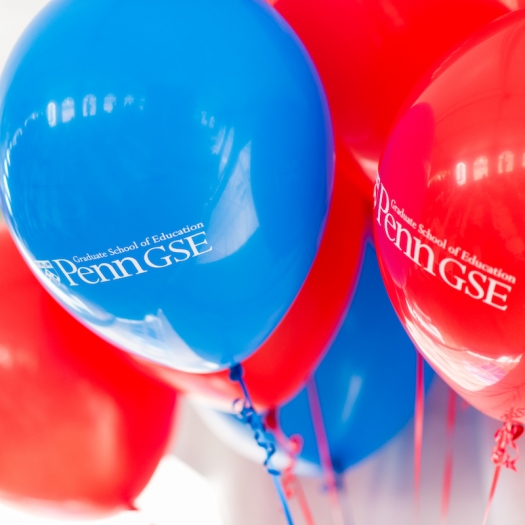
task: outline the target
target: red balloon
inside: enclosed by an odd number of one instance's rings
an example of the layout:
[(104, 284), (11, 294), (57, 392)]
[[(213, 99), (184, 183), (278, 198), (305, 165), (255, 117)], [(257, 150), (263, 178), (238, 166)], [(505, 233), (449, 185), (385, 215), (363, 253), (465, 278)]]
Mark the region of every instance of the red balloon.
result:
[[(244, 378), (253, 401), (258, 409), (267, 409), (278, 405), (295, 394), (323, 355), (343, 318), (356, 282), (361, 256), (368, 205), (344, 173), (351, 170), (359, 170), (353, 158), (338, 149), (333, 195), (325, 232), (313, 265), (307, 278), (296, 299), (284, 318), (267, 340), (253, 355), (243, 362)], [(242, 397), (242, 392), (236, 383), (231, 382), (227, 371), (208, 374), (191, 374), (144, 363), (171, 384), (182, 391), (204, 398), (205, 402), (230, 411), (234, 400)]]
[(18, 252), (6, 229), (1, 227), (0, 235), (0, 496), (37, 509), (45, 508), (61, 512), (97, 515), (132, 507), (134, 500), (150, 479), (168, 444), (174, 416), (175, 393), (165, 385), (139, 371), (134, 361), (92, 333), (73, 318), (54, 301), (36, 280)]
[(490, 21), (508, 12), (508, 8), (496, 0), (279, 0), (270, 2), (296, 31), (308, 50), (319, 72), (326, 90), (332, 113), (336, 134), (361, 165), (369, 178), (354, 173), (356, 183), (360, 184), (371, 198), (379, 158), (385, 146), (388, 133), (403, 102), (417, 81), (433, 63), (459, 42)]
[(424, 81), (419, 95), (399, 121), (391, 136), (381, 163), (375, 193), (374, 223), (378, 250), (389, 294), (406, 328), (424, 355), (450, 385), (479, 410), (497, 419), (525, 422), (525, 16), (525, 12), (516, 12), (492, 23), (445, 59)]

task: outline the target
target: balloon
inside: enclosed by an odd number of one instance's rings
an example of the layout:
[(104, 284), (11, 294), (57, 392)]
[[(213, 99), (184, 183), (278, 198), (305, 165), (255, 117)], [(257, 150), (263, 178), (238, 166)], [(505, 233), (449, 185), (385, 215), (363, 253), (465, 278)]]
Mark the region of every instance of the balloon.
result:
[[(382, 281), (375, 252), (369, 243), (366, 247), (363, 265), (354, 298), (341, 328), (327, 354), (314, 374), (333, 465), (336, 472), (342, 472), (373, 453), (396, 435), (414, 415), (416, 363), (414, 347), (404, 331), (392, 307)], [(281, 428), (286, 435), (300, 434), (305, 442), (300, 458), (321, 465), (309, 405), (307, 392), (305, 387), (294, 399), (280, 408), (278, 414)], [(429, 388), (434, 374), (428, 366), (425, 370), (425, 390)]]
[[(352, 158), (342, 155), (338, 149), (333, 196), (324, 235), (311, 270), (294, 303), (270, 337), (261, 345), (255, 353), (243, 362), (244, 379), (255, 406), (260, 410), (266, 410), (284, 402), (297, 393), (333, 338), (342, 320), (355, 285), (359, 267), (368, 208), (364, 201), (357, 193), (346, 174), (350, 170), (359, 170)], [(232, 403), (243, 395), (238, 384), (230, 381), (228, 372), (205, 374), (190, 374), (150, 364), (150, 369), (176, 388), (197, 397), (206, 404), (228, 411), (232, 409)]]
[(307, 47), (319, 72), (326, 90), (334, 121), (335, 133), (357, 160), (369, 178), (357, 177), (353, 180), (362, 187), (368, 196), (372, 196), (372, 184), (376, 177), (379, 158), (386, 144), (388, 133), (404, 100), (419, 79), (432, 64), (459, 42), (490, 21), (508, 12), (503, 3), (495, 0), (291, 0), (270, 0), (279, 13), (289, 22)]
[[(414, 347), (402, 327), (391, 305), (382, 281), (376, 257), (372, 247), (367, 244), (362, 269), (353, 301), (342, 326), (330, 348), (314, 374), (334, 468), (338, 472), (342, 472), (371, 454), (395, 436), (407, 423), (414, 413), (416, 360)], [(277, 414), (281, 429), (289, 437), (298, 433), (304, 441), (301, 454), (300, 473), (311, 474), (313, 465), (320, 466), (320, 462), (306, 388), (290, 401), (279, 407)], [(238, 438), (231, 444), (245, 453), (248, 439), (241, 423), (233, 416), (219, 420), (208, 416), (205, 421), (212, 424), (219, 435), (231, 437), (231, 428), (237, 428)], [(425, 368), (425, 390), (429, 388), (434, 374), (430, 368)], [(229, 421), (230, 433), (226, 434), (225, 425)]]
[(167, 447), (172, 427), (176, 394), (164, 385), (138, 371), (129, 357), (100, 339), (75, 320), (54, 301), (35, 279), (19, 254), (4, 225), (0, 230), (0, 421), (0, 496), (40, 511), (44, 509), (86, 515), (96, 515), (132, 508), (134, 500), (148, 482)]
[(497, 419), (525, 422), (525, 362), (522, 358), (525, 339), (525, 213), (524, 145), (525, 131), (525, 13), (519, 11), (491, 24), (445, 59), (422, 83), (419, 91), (393, 132), (381, 163), (376, 191), (375, 230), (383, 272), (390, 296), (405, 327), (424, 355), (449, 384), (474, 407)]
[(6, 219), (27, 261), (47, 287), (75, 316), (104, 338), (133, 353), (177, 369), (200, 373), (224, 369), (247, 357), (263, 343), (292, 304), (312, 264), (324, 228), (332, 187), (333, 149), (330, 120), (320, 81), (296, 36), (264, 3), (251, 0), (198, 0), (191, 2), (164, 0), (95, 0), (88, 2), (58, 0), (42, 12), (19, 43), (1, 80), (0, 165), (3, 171), (1, 191)]

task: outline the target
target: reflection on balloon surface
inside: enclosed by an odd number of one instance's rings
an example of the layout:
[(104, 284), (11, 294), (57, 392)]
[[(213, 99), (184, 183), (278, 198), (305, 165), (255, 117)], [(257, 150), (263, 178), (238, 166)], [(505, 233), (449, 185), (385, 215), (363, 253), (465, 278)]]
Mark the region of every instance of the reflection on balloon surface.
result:
[[(477, 408), (498, 419), (524, 419), (525, 369), (522, 361), (525, 336), (525, 216), (522, 211), (525, 204), (525, 79), (522, 73), (525, 66), (525, 15), (519, 11), (493, 23), (459, 48), (429, 74), (419, 94), (392, 133), (380, 167), (380, 177), (376, 184), (374, 222), (381, 261), (390, 296), (409, 333), (431, 363), (457, 391)], [(397, 213), (400, 208), (405, 209), (405, 217)]]

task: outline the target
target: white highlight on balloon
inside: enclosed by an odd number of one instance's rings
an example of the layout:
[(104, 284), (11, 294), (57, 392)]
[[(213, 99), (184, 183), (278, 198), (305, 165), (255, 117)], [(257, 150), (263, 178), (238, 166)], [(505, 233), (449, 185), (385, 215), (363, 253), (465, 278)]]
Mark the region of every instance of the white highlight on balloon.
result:
[(46, 113), (47, 119), (50, 127), (55, 127), (57, 123), (57, 106), (55, 102), (49, 102), (47, 106)]
[(65, 99), (62, 103), (62, 123), (66, 123), (72, 120), (75, 116), (75, 103), (73, 99), (69, 97)]
[(358, 398), (361, 389), (363, 384), (363, 378), (357, 375), (353, 375), (350, 380), (348, 387), (347, 395), (343, 409), (341, 418), (343, 422), (347, 422), (350, 417), (354, 406)]
[(96, 115), (96, 104), (97, 100), (95, 96), (91, 94), (89, 94), (84, 97), (83, 102), (82, 109), (82, 113), (84, 117), (88, 116), (92, 116)]
[(488, 176), (488, 159), (484, 156), (479, 156), (474, 162), (473, 170), (473, 174), (474, 180), (479, 180), (483, 178)]
[[(201, 263), (208, 263), (220, 260), (234, 253), (244, 246), (259, 226), (259, 222), (252, 194), (250, 173), (251, 163), (251, 140), (244, 147), (239, 154), (236, 164), (225, 188), (211, 216), (208, 231), (209, 243), (213, 246), (213, 250), (202, 259)], [(225, 148), (228, 144), (228, 139)]]
[(505, 151), (499, 155), (498, 160), (498, 172), (499, 174), (512, 172), (514, 168), (514, 154), (509, 151)]
[(465, 163), (463, 162), (459, 162), (456, 166), (455, 174), (457, 183), (459, 185), (463, 185), (466, 183), (467, 177), (467, 168)]
[(116, 96), (113, 94), (108, 94), (104, 99), (104, 101), (103, 108), (105, 112), (110, 113), (112, 112), (116, 104)]

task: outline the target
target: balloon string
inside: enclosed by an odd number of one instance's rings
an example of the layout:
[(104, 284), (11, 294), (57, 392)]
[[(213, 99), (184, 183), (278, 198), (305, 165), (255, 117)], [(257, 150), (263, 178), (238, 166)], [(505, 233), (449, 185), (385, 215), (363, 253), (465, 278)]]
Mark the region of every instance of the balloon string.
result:
[(451, 388), (449, 390), (446, 425), (446, 452), (444, 473), (443, 480), (441, 511), (441, 525), (447, 525), (448, 519), (451, 493), (453, 464), (454, 434), (456, 418), (456, 411), (457, 397), (455, 393)]
[(417, 358), (416, 369), (416, 388), (414, 434), (414, 486), (415, 508), (415, 513), (414, 517), (415, 523), (417, 525), (419, 517), (420, 499), (421, 458), (422, 456), (423, 429), (424, 425), (424, 363), (422, 355), (416, 351)]
[[(519, 458), (519, 449), (515, 441), (523, 434), (524, 430), (523, 425), (511, 419), (513, 415), (512, 411), (506, 416), (510, 419), (504, 423), (503, 427), (498, 430), (495, 435), (496, 444), (493, 449), (491, 458), (496, 467), (482, 525), (486, 525), (499, 479), (501, 468), (504, 467), (517, 471), (516, 464)], [(507, 449), (508, 447), (515, 451), (513, 458)]]
[(498, 483), (499, 475), (501, 470), (501, 466), (496, 466), (493, 479), (491, 488), (487, 504), (483, 521), (483, 525), (486, 525), (490, 511), (493, 499), (496, 489)]
[(243, 370), (241, 365), (238, 364), (231, 367), (230, 372), (230, 379), (235, 382), (238, 382), (244, 394), (244, 399), (239, 399), (235, 401), (233, 405), (238, 417), (241, 421), (252, 429), (257, 445), (265, 450), (266, 454), (266, 458), (264, 466), (272, 478), (288, 524), (293, 525), (293, 521), (289, 507), (282, 484), (281, 473), (272, 466), (272, 457), (275, 453), (276, 449), (272, 439), (271, 435), (267, 432), (261, 417), (254, 408), (245, 383), (243, 379)]
[(295, 494), (298, 500), (306, 525), (315, 525), (314, 519), (309, 506), (306, 496), (304, 492), (301, 484), (297, 478), (295, 478), (294, 486), (295, 488)]
[(307, 382), (307, 391), (310, 409), (323, 473), (329, 497), (333, 521), (335, 525), (344, 525), (344, 517), (338, 491), (336, 476), (334, 470), (325, 427), (315, 379), (313, 376)]
[(272, 409), (267, 414), (265, 420), (266, 427), (271, 430), (275, 437), (279, 446), (285, 451), (289, 459), (289, 463), (282, 474), (284, 491), (289, 500), (295, 495), (297, 499), (306, 524), (307, 525), (315, 525), (315, 523), (307, 499), (300, 482), (294, 473), (297, 462), (297, 458), (302, 450), (304, 442), (302, 436), (297, 434), (293, 435), (289, 438), (285, 435), (279, 425), (276, 410)]
[(293, 521), (289, 507), (279, 475), (272, 474), (272, 478), (281, 503), (282, 508), (284, 512), (288, 525), (293, 525)]

